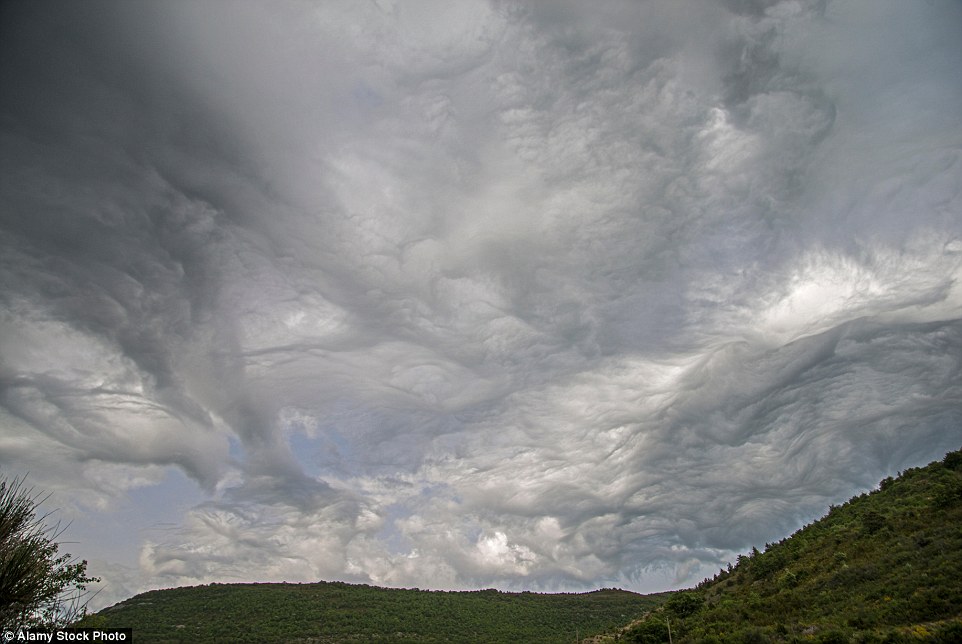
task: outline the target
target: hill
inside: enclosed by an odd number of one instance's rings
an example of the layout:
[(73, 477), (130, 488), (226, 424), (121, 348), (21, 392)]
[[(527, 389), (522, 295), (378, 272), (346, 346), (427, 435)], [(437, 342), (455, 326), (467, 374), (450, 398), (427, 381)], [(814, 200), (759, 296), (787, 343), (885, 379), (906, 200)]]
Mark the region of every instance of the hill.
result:
[(677, 593), (649, 617), (606, 641), (645, 642), (669, 642), (669, 623), (673, 642), (962, 642), (962, 450), (924, 467), (905, 470), (897, 479), (885, 478), (874, 492), (858, 495), (783, 541), (739, 557), (737, 563), (691, 590)]
[(220, 584), (149, 591), (87, 617), (80, 625), (103, 627), (132, 627), (136, 642), (344, 642), (377, 640), (395, 642), (571, 642), (578, 638), (602, 633), (641, 616), (665, 600), (667, 594), (645, 596), (613, 588), (580, 594), (505, 593), (494, 590), (451, 592), (384, 588), (335, 582), (303, 584)]

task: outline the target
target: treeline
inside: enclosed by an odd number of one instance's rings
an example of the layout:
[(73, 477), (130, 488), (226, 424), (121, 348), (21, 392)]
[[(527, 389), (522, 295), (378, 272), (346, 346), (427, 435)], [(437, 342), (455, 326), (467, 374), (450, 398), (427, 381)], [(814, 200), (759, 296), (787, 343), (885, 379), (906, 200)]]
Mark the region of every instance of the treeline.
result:
[(695, 588), (672, 596), (658, 611), (612, 639), (648, 643), (669, 642), (686, 642), (962, 642), (962, 451), (956, 451), (925, 467), (913, 468), (882, 481), (877, 490), (855, 497), (789, 537), (748, 553)]
[(423, 642), (565, 642), (609, 631), (651, 610), (667, 597), (663, 595), (642, 595), (612, 588), (583, 594), (506, 593), (495, 590), (452, 592), (384, 588), (335, 582), (304, 584), (215, 584), (153, 591), (141, 594), (86, 618), (84, 625), (111, 627), (132, 627), (137, 642), (343, 642), (358, 641)]

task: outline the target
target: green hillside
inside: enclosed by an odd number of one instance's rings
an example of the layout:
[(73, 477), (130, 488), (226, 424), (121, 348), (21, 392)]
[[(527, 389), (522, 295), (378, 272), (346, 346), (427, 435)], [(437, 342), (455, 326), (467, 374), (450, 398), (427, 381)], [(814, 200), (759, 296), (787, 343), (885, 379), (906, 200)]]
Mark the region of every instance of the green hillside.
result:
[(82, 626), (132, 627), (136, 642), (354, 642), (365, 641), (402, 642), (565, 642), (610, 630), (642, 615), (662, 602), (668, 595), (642, 595), (612, 588), (581, 594), (502, 593), (496, 590), (449, 592), (383, 588), (361, 585), (322, 582), (309, 584), (222, 584), (149, 591), (87, 617)]
[(611, 639), (630, 642), (668, 642), (668, 624), (674, 642), (962, 642), (962, 451), (956, 451), (925, 467), (909, 469), (896, 478), (883, 479), (878, 490), (854, 498), (783, 541), (739, 557), (737, 563), (691, 590), (677, 593), (645, 620)]

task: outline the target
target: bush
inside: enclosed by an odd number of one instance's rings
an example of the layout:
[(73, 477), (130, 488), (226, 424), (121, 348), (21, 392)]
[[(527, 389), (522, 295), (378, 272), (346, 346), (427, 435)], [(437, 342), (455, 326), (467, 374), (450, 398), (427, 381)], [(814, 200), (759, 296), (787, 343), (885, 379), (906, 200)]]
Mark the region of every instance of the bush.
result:
[(704, 600), (700, 594), (689, 591), (684, 591), (673, 594), (665, 604), (665, 610), (670, 612), (679, 617), (687, 617), (695, 613), (702, 607)]
[(816, 640), (821, 644), (847, 644), (851, 641), (846, 633), (838, 629), (831, 629), (820, 634)]
[(777, 583), (778, 588), (784, 590), (795, 588), (798, 582), (797, 577), (793, 572), (785, 570), (778, 578)]
[(765, 634), (763, 630), (757, 627), (749, 627), (741, 632), (739, 635), (738, 640), (744, 644), (767, 644), (772, 640)]
[(55, 628), (71, 624), (86, 612), (86, 583), (100, 580), (86, 575), (87, 561), (76, 562), (70, 554), (58, 555), (59, 545), (54, 541), (62, 532), (57, 526), (49, 527), (44, 524), (44, 517), (37, 518), (36, 510), (40, 503), (30, 490), (23, 489), (21, 480), (15, 478), (11, 483), (0, 479), (0, 630), (15, 631), (21, 628)]
[(664, 642), (669, 642), (668, 626), (664, 619), (656, 617), (649, 617), (648, 619), (634, 626), (625, 633), (625, 641), (641, 644), (660, 644)]
[(880, 530), (888, 526), (888, 522), (886, 518), (877, 512), (870, 510), (861, 517), (863, 529), (869, 534), (874, 534)]
[(956, 643), (962, 641), (962, 622), (951, 622), (941, 628), (937, 636), (936, 641), (942, 643)]

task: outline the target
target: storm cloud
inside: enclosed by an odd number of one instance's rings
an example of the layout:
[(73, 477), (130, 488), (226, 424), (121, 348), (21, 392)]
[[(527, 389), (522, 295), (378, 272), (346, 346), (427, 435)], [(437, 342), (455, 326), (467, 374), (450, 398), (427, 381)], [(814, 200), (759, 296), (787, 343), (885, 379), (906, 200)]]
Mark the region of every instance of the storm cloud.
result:
[(689, 586), (750, 547), (779, 538), (887, 475), (962, 445), (962, 6), (949, 0), (604, 2), (258, 2), (195, 2), (5, 2), (0, 16), (0, 468), (53, 492), (93, 573), (104, 577), (103, 604), (149, 587), (209, 582), (337, 579), (390, 586), (578, 590), (615, 585), (646, 591)]

